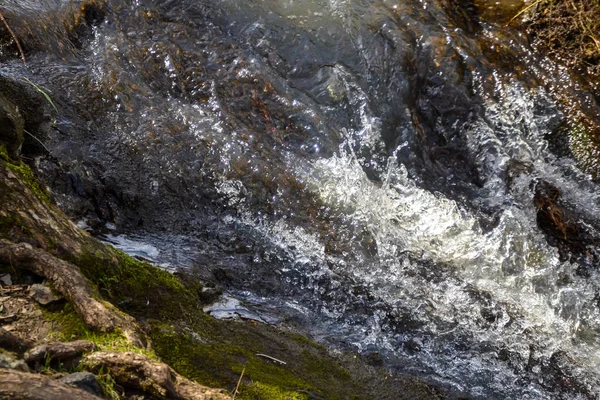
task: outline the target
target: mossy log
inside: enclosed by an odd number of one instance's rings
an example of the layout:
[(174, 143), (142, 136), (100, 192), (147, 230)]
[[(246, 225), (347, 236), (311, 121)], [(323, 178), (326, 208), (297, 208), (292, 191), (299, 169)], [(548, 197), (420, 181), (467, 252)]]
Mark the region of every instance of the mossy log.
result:
[(82, 390), (51, 379), (51, 378), (41, 375), (15, 371), (14, 370), (0, 369), (0, 400), (12, 400), (16, 399), (25, 400), (46, 400), (50, 399), (73, 400), (99, 400), (100, 398)]
[(145, 356), (130, 352), (97, 352), (91, 354), (84, 359), (84, 364), (91, 370), (97, 372), (102, 370), (108, 371), (115, 381), (124, 387), (142, 391), (147, 394), (161, 398), (188, 400), (220, 400), (231, 399), (223, 391), (209, 388), (198, 384), (178, 374), (166, 364), (155, 361)]

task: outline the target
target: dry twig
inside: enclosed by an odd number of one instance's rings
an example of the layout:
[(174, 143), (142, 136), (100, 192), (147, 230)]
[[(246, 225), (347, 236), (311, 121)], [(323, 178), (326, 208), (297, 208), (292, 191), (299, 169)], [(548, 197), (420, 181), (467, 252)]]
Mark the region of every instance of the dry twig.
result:
[(11, 28), (3, 15), (1, 11), (0, 12), (0, 19), (4, 24), (15, 43), (19, 51), (22, 60), (25, 65), (26, 63), (26, 59), (23, 50), (19, 41), (17, 37)]
[(233, 393), (232, 400), (235, 400), (236, 395), (238, 392), (239, 387), (243, 377), (245, 370), (245, 366), (244, 366), (239, 379), (235, 388), (235, 389)]
[(531, 4), (527, 6), (521, 10), (515, 15), (511, 18), (511, 19), (506, 25), (506, 26), (510, 25), (513, 21), (521, 15), (528, 11), (530, 9), (541, 3), (542, 0), (536, 0)]
[(274, 357), (265, 354), (259, 353), (255, 355), (257, 356), (269, 359), (270, 360), (279, 363), (283, 365), (287, 364), (287, 363)]

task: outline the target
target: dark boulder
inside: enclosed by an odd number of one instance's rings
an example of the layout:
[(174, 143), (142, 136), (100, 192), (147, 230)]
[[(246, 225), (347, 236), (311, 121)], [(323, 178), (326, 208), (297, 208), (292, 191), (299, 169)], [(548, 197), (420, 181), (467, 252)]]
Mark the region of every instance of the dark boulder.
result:
[(51, 113), (51, 104), (39, 90), (31, 83), (11, 77), (0, 75), (0, 142), (4, 143), (10, 156), (15, 157), (20, 154), (32, 157), (48, 153), (42, 142), (47, 139), (50, 130), (52, 118)]

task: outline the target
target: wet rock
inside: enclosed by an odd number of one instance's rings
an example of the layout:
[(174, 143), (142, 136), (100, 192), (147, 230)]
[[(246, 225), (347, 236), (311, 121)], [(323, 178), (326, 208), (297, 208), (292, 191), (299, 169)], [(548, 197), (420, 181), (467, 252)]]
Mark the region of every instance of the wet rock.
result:
[(16, 370), (24, 372), (29, 372), (29, 369), (26, 363), (21, 359), (14, 353), (6, 351), (0, 350), (0, 368), (4, 368), (9, 369)]
[(597, 399), (597, 393), (593, 393), (591, 389), (585, 385), (581, 385), (580, 372), (574, 359), (564, 352), (559, 351), (552, 354), (550, 358), (541, 360), (541, 369), (543, 373), (543, 385), (555, 390), (558, 389), (565, 393), (571, 394), (572, 398)]
[(558, 248), (562, 260), (570, 259), (579, 264), (578, 272), (581, 276), (588, 274), (592, 265), (597, 265), (597, 255), (590, 250), (596, 248), (600, 240), (595, 233), (587, 224), (581, 222), (582, 218), (580, 211), (574, 209), (564, 200), (560, 189), (548, 181), (537, 181), (534, 186), (534, 202), (537, 208), (537, 225), (544, 233), (549, 244)]
[(41, 305), (47, 305), (53, 302), (59, 301), (64, 298), (58, 295), (52, 291), (52, 289), (45, 285), (41, 284), (35, 284), (30, 287), (30, 296)]
[(98, 396), (102, 396), (102, 391), (98, 383), (94, 374), (87, 372), (76, 372), (59, 379), (58, 381), (78, 388), (84, 390), (89, 393)]
[(533, 171), (533, 166), (529, 163), (511, 159), (507, 167), (505, 177), (506, 186), (510, 191), (514, 188), (516, 180), (521, 176), (529, 174)]
[(24, 124), (24, 120), (17, 106), (11, 101), (4, 96), (0, 94), (0, 142), (4, 144), (9, 155), (13, 158), (19, 156), (24, 139), (24, 134), (23, 130)]
[(39, 364), (43, 361), (48, 360), (55, 360), (63, 362), (67, 362), (77, 365), (77, 359), (84, 353), (93, 351), (96, 347), (92, 342), (84, 340), (78, 340), (73, 342), (63, 343), (54, 343), (39, 345), (29, 351), (25, 354), (25, 359), (29, 365), (34, 365)]
[(240, 301), (232, 297), (223, 295), (218, 301), (203, 308), (203, 311), (218, 319), (235, 319), (233, 320), (242, 319), (260, 322), (266, 322), (262, 317), (254, 313), (244, 306), (242, 305)]
[(102, 0), (86, 0), (76, 3), (76, 6), (69, 5), (65, 13), (70, 16), (64, 19), (66, 29), (70, 39), (76, 47), (82, 47), (84, 42), (92, 33), (93, 27), (98, 25), (105, 19), (107, 11), (107, 2)]
[(504, 25), (511, 21), (526, 5), (523, 0), (503, 0), (499, 1), (495, 0), (474, 0), (473, 2), (477, 8), (479, 15), (483, 20), (500, 25)]
[(42, 142), (48, 137), (51, 125), (51, 106), (49, 102), (33, 85), (23, 81), (19, 81), (6, 76), (0, 75), (0, 141), (4, 142), (11, 156), (16, 156), (19, 152), (30, 157), (48, 153)]
[(441, 4), (453, 22), (462, 29), (470, 33), (479, 32), (481, 29), (481, 22), (479, 16), (479, 11), (477, 6), (474, 1), (470, 0), (457, 1), (445, 0)]

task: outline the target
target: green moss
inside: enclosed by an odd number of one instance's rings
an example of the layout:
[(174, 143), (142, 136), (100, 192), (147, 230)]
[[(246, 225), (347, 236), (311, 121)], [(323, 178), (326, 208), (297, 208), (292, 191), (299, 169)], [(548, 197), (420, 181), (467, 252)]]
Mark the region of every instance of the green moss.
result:
[[(183, 375), (205, 385), (233, 390), (244, 367), (244, 379), (260, 383), (258, 387), (244, 386), (240, 392), (245, 393), (247, 399), (304, 398), (287, 396), (302, 396), (307, 393), (330, 399), (360, 398), (361, 388), (354, 383), (350, 374), (335, 360), (331, 358), (323, 347), (305, 339), (297, 340), (267, 325), (215, 320), (209, 316), (204, 315), (193, 321), (193, 328), (179, 329), (174, 325), (164, 324), (157, 321), (151, 323), (150, 336), (155, 350), (162, 359)], [(259, 353), (271, 355), (286, 362), (286, 364), (279, 364), (258, 355)], [(270, 393), (279, 393), (280, 397), (269, 397)]]
[(211, 322), (207, 320), (210, 329), (209, 338), (205, 341), (203, 336), (207, 335), (206, 330), (202, 336), (195, 336), (188, 333), (179, 332), (171, 326), (159, 325), (153, 328), (150, 335), (157, 353), (170, 365), (180, 373), (203, 384), (211, 386), (232, 387), (245, 367), (245, 376), (249, 378), (282, 388), (313, 390), (312, 385), (297, 376), (285, 366), (279, 365), (255, 355), (262, 351), (261, 341), (249, 335), (220, 331)]
[(50, 198), (46, 190), (41, 187), (38, 180), (30, 167), (26, 164), (19, 160), (13, 160), (9, 157), (4, 145), (0, 143), (0, 158), (5, 162), (8, 169), (20, 178), (23, 183), (34, 193), (34, 195), (47, 204), (51, 204)]
[(0, 159), (1, 159), (6, 162), (11, 162), (11, 158), (9, 157), (8, 153), (4, 144), (0, 144)]
[(241, 395), (238, 397), (242, 400), (258, 399), (265, 400), (308, 400), (308, 395), (296, 392), (280, 390), (280, 388), (264, 384), (260, 382), (256, 382), (253, 384), (245, 387), (240, 390)]
[(152, 351), (136, 347), (123, 335), (119, 332), (103, 333), (94, 332), (89, 329), (81, 318), (74, 310), (70, 303), (66, 303), (57, 310), (42, 309), (43, 316), (48, 321), (54, 322), (57, 329), (54, 333), (54, 339), (61, 341), (86, 340), (93, 342), (100, 351), (125, 352), (133, 352), (144, 355), (153, 359), (158, 360), (156, 354)]
[(281, 334), (290, 339), (300, 344), (303, 344), (314, 348), (322, 351), (326, 351), (327, 350), (326, 346), (323, 345), (319, 343), (313, 341), (306, 337), (296, 333), (290, 332), (282, 332)]
[(124, 311), (139, 316), (150, 316), (161, 319), (168, 320), (179, 318), (195, 308), (199, 308), (198, 293), (202, 285), (198, 282), (184, 286), (175, 276), (148, 263), (136, 260), (120, 251), (108, 246), (103, 246), (69, 257), (69, 260), (78, 266), (86, 277), (96, 284), (102, 296), (110, 300)]
[(12, 228), (18, 224), (18, 220), (15, 215), (9, 214), (3, 215), (3, 212), (0, 212), (0, 238), (9, 239), (9, 233)]
[(325, 363), (321, 360), (314, 357), (313, 353), (305, 350), (301, 354), (301, 359), (306, 368), (316, 374), (335, 379), (342, 381), (351, 379), (349, 372), (337, 365), (330, 363)]
[(234, 345), (227, 348), (224, 354), (222, 344), (209, 342), (201, 342), (189, 334), (179, 332), (171, 325), (153, 322), (150, 336), (155, 350), (164, 361), (184, 376), (209, 386), (222, 387), (228, 386), (239, 373), (233, 372), (233, 367), (239, 367), (240, 373), (242, 368), (244, 349)]
[(122, 398), (116, 389), (116, 384), (114, 380), (110, 374), (104, 373), (102, 369), (96, 376), (97, 381), (104, 395), (104, 397), (110, 400), (119, 400)]
[(46, 203), (50, 205), (50, 198), (46, 190), (42, 189), (37, 179), (33, 173), (29, 166), (22, 162), (15, 164), (7, 163), (8, 170), (10, 170), (21, 178), (23, 183), (41, 200)]

